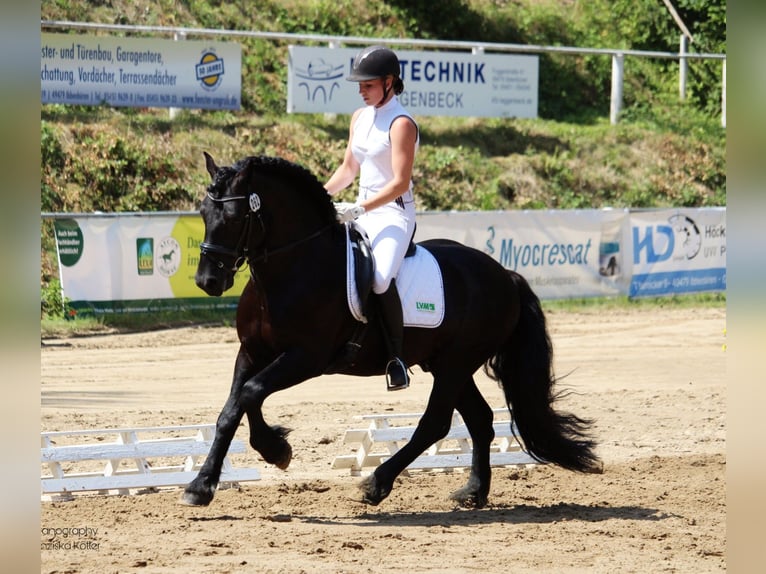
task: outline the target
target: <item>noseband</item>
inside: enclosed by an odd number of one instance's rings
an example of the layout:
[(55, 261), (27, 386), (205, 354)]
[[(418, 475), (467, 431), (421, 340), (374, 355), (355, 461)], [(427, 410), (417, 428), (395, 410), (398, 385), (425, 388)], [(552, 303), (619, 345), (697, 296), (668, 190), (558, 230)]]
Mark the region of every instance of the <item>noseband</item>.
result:
[(255, 193), (245, 195), (217, 198), (208, 193), (208, 199), (218, 203), (248, 199), (250, 209), (245, 217), (245, 223), (236, 247), (232, 249), (206, 242), (200, 242), (200, 254), (209, 258), (214, 261), (219, 269), (223, 269), (225, 265), (222, 260), (212, 257), (216, 254), (234, 258), (234, 264), (229, 270), (235, 274), (246, 261), (251, 265), (260, 261), (266, 261), (268, 257), (293, 248), (317, 237), (327, 230), (331, 228), (330, 223), (306, 237), (291, 242), (286, 245), (269, 250), (264, 248), (262, 253), (255, 257), (250, 255), (248, 245), (251, 223), (251, 215), (255, 214), (263, 235), (266, 231), (265, 225), (259, 211), (261, 206), (260, 197)]

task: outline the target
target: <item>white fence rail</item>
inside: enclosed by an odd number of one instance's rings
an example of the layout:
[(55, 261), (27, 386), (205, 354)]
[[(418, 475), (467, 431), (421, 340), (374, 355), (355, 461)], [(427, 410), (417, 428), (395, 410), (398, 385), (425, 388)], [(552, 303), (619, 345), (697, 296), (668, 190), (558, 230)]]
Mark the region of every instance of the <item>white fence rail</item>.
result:
[[(185, 485), (194, 479), (211, 446), (215, 431), (215, 424), (162, 427), (145, 427), (42, 432), (40, 462), (48, 470), (41, 473), (41, 495), (59, 499), (69, 499), (75, 493), (91, 492), (128, 494), (132, 490)], [(239, 482), (259, 480), (260, 474), (257, 468), (235, 468), (228, 455), (247, 452), (243, 441), (233, 440), (224, 460), (219, 489), (235, 487)]]
[[(360, 415), (360, 419), (368, 425), (363, 428), (349, 429), (345, 432), (343, 442), (355, 449), (355, 453), (337, 456), (333, 462), (333, 469), (349, 469), (352, 475), (359, 475), (364, 471), (377, 466), (395, 454), (411, 437), (422, 414), (389, 413), (384, 414)], [(454, 412), (451, 427), (446, 436), (433, 445), (406, 468), (412, 470), (466, 468), (471, 466), (473, 449), (469, 431), (460, 415)], [(516, 437), (508, 408), (493, 408), (494, 418), (493, 429), (496, 437), (490, 447), (490, 466), (504, 466), (537, 464), (536, 460), (524, 451)]]

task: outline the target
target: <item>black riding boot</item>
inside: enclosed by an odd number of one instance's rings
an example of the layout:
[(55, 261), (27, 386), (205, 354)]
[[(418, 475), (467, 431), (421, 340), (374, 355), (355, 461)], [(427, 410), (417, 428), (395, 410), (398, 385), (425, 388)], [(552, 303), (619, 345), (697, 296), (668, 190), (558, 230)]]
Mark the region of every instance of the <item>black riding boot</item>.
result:
[(388, 350), (390, 359), (386, 367), (387, 389), (390, 391), (404, 389), (409, 386), (409, 379), (407, 368), (402, 359), (403, 319), (402, 305), (393, 279), (386, 292), (378, 295), (381, 320), (388, 346)]

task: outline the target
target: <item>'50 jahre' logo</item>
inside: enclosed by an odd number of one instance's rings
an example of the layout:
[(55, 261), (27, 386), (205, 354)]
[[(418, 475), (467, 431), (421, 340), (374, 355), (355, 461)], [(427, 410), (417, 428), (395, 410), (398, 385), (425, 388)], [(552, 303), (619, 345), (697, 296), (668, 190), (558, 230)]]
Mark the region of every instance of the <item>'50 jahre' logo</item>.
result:
[(222, 81), (222, 77), (224, 73), (224, 63), (223, 59), (219, 58), (213, 49), (206, 49), (203, 53), (199, 63), (195, 65), (196, 79), (200, 82), (201, 86), (207, 90), (214, 90), (219, 86)]

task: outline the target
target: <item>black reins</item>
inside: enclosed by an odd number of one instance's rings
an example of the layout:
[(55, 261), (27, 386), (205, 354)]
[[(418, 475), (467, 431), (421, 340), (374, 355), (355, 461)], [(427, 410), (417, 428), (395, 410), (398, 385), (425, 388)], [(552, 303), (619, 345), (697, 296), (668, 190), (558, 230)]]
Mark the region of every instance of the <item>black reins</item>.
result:
[[(294, 248), (319, 236), (331, 228), (331, 224), (326, 225), (308, 236), (291, 242), (285, 245), (269, 250), (264, 248), (261, 254), (254, 256), (250, 255), (248, 245), (251, 223), (251, 215), (255, 213), (263, 233), (265, 234), (265, 227), (260, 212), (260, 200), (257, 194), (244, 195), (221, 198), (215, 198), (208, 192), (208, 198), (215, 202), (222, 203), (244, 199), (248, 199), (251, 208), (245, 217), (243, 229), (235, 249), (229, 248), (202, 241), (200, 245), (200, 256), (206, 256), (216, 261), (211, 255), (216, 254), (234, 258), (234, 265), (229, 269), (236, 274), (246, 261), (249, 265), (262, 261), (267, 261), (268, 257), (276, 255)], [(219, 258), (216, 263), (219, 268), (225, 268), (224, 264)]]

